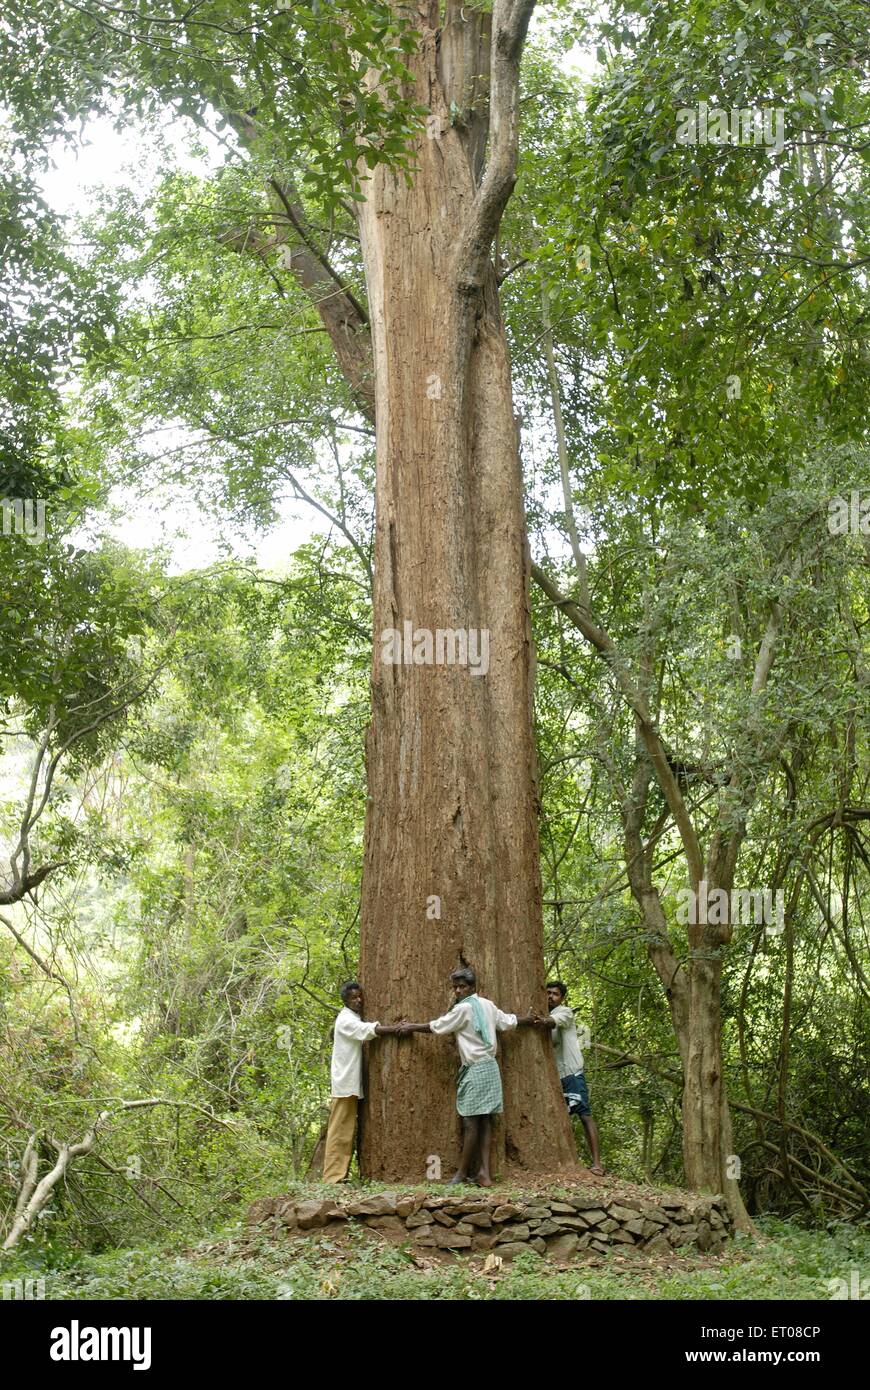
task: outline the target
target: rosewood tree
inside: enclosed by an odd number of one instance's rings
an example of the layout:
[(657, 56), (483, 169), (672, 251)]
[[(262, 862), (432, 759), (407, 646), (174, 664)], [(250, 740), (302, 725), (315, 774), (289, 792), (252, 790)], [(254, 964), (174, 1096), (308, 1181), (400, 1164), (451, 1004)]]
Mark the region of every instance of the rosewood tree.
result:
[[(418, 6), (419, 43), (409, 59), (414, 99), (429, 112), (410, 183), (381, 164), (363, 181), (359, 214), (373, 342), (377, 463), (372, 718), (367, 741), (368, 792), (361, 925), (361, 972), (373, 1015), (429, 1017), (446, 1009), (448, 972), (465, 961), (477, 969), (481, 989), (507, 1010), (543, 1006), (542, 910), (538, 853), (536, 763), (531, 718), (533, 669), (522, 480), (508, 356), (491, 247), (515, 180), (520, 58), (533, 5), (530, 0), (497, 0), (492, 16), (451, 3)], [(454, 1053), (432, 1038), (417, 1037), (372, 1048), (361, 1154), (363, 1172), (374, 1178), (422, 1178), (431, 1153), (449, 1165), (455, 1160)], [(573, 1161), (573, 1145), (547, 1035), (527, 1030), (504, 1042), (505, 1118), (498, 1139), (507, 1161), (521, 1170), (548, 1170)], [(448, 629), (489, 633), (489, 666), (384, 662), (380, 633), (409, 624), (415, 633)], [(415, 655), (427, 658), (424, 639)]]

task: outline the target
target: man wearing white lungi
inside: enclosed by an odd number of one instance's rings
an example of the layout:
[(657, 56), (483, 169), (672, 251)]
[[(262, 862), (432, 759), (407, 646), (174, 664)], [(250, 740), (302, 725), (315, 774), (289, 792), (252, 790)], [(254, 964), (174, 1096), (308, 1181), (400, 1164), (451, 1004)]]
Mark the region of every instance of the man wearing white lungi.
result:
[(448, 1013), (425, 1024), (405, 1024), (404, 1031), (428, 1031), (438, 1035), (455, 1034), (461, 1061), (457, 1091), (457, 1109), (463, 1120), (463, 1146), (458, 1170), (451, 1180), (454, 1184), (468, 1181), (475, 1155), (479, 1151), (478, 1184), (491, 1188), (490, 1157), (492, 1116), (503, 1112), (503, 1096), (500, 1072), (496, 1058), (497, 1033), (535, 1024), (533, 1014), (521, 1016), (501, 1011), (492, 1001), (476, 994), (476, 974), (468, 967), (451, 972), (451, 981), (456, 1002)]

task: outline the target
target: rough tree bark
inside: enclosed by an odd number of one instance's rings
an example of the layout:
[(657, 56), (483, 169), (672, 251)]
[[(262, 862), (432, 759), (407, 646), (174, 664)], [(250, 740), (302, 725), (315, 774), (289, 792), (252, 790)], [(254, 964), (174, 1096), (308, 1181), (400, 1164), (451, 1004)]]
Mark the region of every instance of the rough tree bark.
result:
[[(507, 348), (489, 249), (515, 178), (518, 63), (533, 3), (497, 0), (492, 17), (449, 3), (441, 31), (437, 3), (418, 6), (421, 44), (410, 62), (416, 99), (432, 112), (412, 186), (382, 167), (363, 181), (359, 220), (365, 262), (375, 369), (377, 467), (372, 718), (367, 741), (368, 794), (361, 918), (361, 972), (371, 1018), (427, 1018), (447, 1010), (449, 971), (466, 962), (477, 970), (480, 990), (506, 1009), (544, 1008), (541, 892), (538, 854), (536, 761), (531, 714), (533, 671), (522, 481)], [(438, 1039), (385, 1039), (371, 1048), (360, 1167), (372, 1179), (421, 1180), (434, 1153), (445, 1169), (456, 1160), (455, 1052)], [(506, 1114), (496, 1133), (495, 1167), (546, 1172), (577, 1161), (547, 1033), (529, 1030), (501, 1040)], [(380, 634), (409, 622), (413, 630), (489, 632), (489, 667), (485, 676), (462, 664), (390, 664)], [(486, 107), (474, 94), (490, 53), (488, 157), (483, 167)]]

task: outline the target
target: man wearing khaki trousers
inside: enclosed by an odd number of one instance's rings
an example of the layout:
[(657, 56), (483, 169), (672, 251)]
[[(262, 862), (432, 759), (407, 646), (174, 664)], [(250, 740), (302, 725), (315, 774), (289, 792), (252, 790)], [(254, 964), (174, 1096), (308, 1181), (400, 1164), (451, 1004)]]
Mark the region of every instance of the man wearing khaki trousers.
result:
[(363, 991), (358, 981), (348, 981), (340, 989), (343, 1006), (336, 1019), (331, 1065), (331, 1105), (326, 1138), (323, 1175), (324, 1183), (340, 1183), (346, 1180), (353, 1152), (359, 1100), (363, 1097), (362, 1074), (362, 1045), (377, 1036), (403, 1033), (402, 1025), (383, 1025), (362, 1020)]

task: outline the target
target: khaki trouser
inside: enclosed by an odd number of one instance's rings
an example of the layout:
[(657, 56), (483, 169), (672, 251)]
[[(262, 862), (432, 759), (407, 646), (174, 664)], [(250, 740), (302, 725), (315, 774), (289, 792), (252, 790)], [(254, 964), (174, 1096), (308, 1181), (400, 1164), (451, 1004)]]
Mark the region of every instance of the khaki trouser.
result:
[(358, 1098), (354, 1096), (332, 1099), (327, 1131), (323, 1171), (323, 1183), (342, 1182), (347, 1176), (353, 1152), (358, 1106)]

